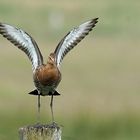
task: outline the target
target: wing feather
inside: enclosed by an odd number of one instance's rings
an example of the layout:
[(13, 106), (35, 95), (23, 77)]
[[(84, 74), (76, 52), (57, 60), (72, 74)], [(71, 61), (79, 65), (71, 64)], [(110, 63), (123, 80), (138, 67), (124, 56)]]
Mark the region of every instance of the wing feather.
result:
[(27, 33), (20, 29), (7, 24), (1, 23), (0, 24), (0, 34), (4, 36), (3, 37), (7, 38), (7, 39), (20, 49), (24, 52), (25, 52), (29, 59), (31, 60), (33, 72), (39, 65), (43, 64), (43, 58), (37, 44), (33, 38)]
[(56, 48), (54, 52), (56, 57), (55, 60), (56, 58), (56, 63), (58, 67), (59, 67), (65, 55), (80, 42), (93, 28), (98, 21), (98, 18), (94, 18), (96, 19), (93, 19), (82, 24), (80, 26), (75, 28), (68, 33), (59, 43)]

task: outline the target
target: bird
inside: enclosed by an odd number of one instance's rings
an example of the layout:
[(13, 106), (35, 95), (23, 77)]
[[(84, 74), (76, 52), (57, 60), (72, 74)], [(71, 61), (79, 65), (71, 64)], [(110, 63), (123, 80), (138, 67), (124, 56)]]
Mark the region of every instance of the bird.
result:
[(43, 57), (39, 48), (35, 40), (26, 32), (21, 29), (11, 25), (0, 22), (0, 34), (5, 38), (8, 40), (27, 55), (32, 65), (33, 77), (33, 81), (35, 86), (35, 90), (31, 91), (29, 94), (38, 96), (38, 111), (40, 114), (40, 96), (51, 96), (50, 107), (51, 108), (52, 120), (54, 123), (53, 106), (53, 97), (61, 94), (56, 90), (56, 89), (59, 84), (61, 80), (61, 75), (60, 68), (62, 61), (67, 53), (75, 47), (81, 40), (85, 38), (85, 36), (89, 34), (89, 33), (95, 26), (98, 21), (98, 18), (94, 18), (92, 19), (87, 21), (74, 28), (66, 34), (58, 44), (53, 52), (49, 55), (46, 63), (44, 63)]

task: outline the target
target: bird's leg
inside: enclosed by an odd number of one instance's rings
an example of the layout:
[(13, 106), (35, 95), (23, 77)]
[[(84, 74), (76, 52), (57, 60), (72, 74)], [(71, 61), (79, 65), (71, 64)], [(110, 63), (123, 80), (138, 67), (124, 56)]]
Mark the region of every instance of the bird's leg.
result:
[(51, 96), (51, 100), (50, 105), (52, 118), (52, 122), (54, 122), (54, 118), (53, 109), (53, 93)]
[(40, 105), (41, 107), (40, 98), (40, 92), (38, 95), (38, 113), (37, 120), (39, 124), (40, 122)]

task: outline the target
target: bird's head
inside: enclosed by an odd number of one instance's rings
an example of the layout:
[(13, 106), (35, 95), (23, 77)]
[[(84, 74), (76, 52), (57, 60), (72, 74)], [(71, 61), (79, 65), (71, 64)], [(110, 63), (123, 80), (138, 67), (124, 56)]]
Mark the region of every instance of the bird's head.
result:
[(54, 53), (51, 53), (48, 58), (48, 61), (46, 61), (50, 64), (55, 64), (55, 57)]

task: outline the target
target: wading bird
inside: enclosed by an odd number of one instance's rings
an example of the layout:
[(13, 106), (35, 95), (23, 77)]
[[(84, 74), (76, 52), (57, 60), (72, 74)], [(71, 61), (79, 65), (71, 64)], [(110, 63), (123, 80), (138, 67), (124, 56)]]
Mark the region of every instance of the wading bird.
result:
[(98, 18), (95, 18), (88, 21), (82, 24), (78, 27), (72, 29), (59, 43), (56, 48), (54, 52), (49, 55), (48, 59), (46, 64), (44, 64), (42, 55), (35, 40), (26, 32), (20, 29), (10, 25), (2, 23), (0, 23), (0, 34), (2, 35), (24, 52), (26, 53), (32, 64), (33, 75), (33, 79), (36, 89), (33, 91), (28, 94), (37, 95), (38, 97), (38, 111), (40, 115), (40, 96), (47, 96), (47, 95), (51, 96), (51, 100), (50, 104), (52, 116), (52, 121), (54, 121), (53, 108), (53, 96), (60, 95), (56, 90), (56, 89), (58, 85), (61, 80), (60, 66), (63, 59), (65, 55), (81, 41), (92, 29), (98, 21)]

